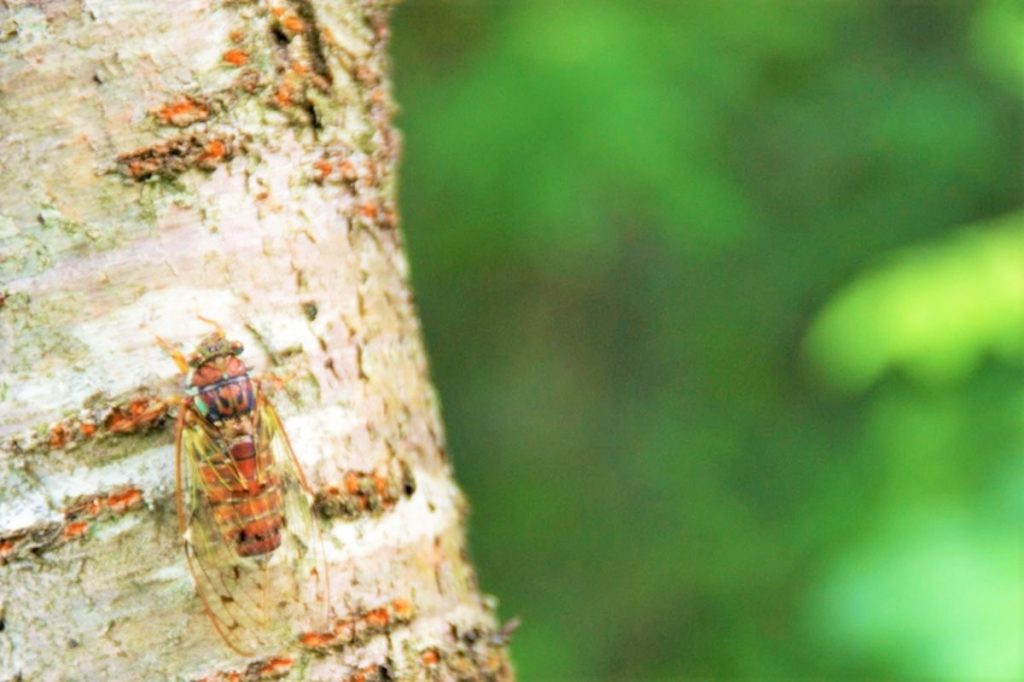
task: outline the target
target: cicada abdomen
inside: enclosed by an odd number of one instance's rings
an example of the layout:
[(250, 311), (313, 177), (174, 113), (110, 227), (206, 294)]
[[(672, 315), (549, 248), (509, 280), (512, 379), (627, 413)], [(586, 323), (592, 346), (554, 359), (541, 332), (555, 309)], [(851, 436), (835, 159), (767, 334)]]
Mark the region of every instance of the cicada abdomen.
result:
[(328, 620), (327, 577), (322, 542), (311, 505), (312, 495), (278, 415), (239, 356), (243, 345), (227, 339), (219, 330), (205, 338), (187, 360), (186, 395), (178, 418), (176, 434), (176, 473), (179, 522), (198, 595), (217, 632), (232, 649), (245, 655), (294, 643), (299, 633)]

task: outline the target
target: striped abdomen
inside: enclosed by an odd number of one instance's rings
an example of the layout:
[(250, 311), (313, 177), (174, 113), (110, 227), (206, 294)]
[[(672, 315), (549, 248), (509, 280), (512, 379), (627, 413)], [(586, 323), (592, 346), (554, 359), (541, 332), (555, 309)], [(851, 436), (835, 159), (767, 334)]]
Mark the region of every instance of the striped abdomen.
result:
[(283, 504), (279, 478), (271, 474), (266, 465), (270, 460), (268, 451), (259, 452), (251, 436), (242, 436), (230, 444), (226, 453), (219, 453), (199, 467), (217, 526), (226, 543), (241, 557), (257, 557), (271, 553), (280, 545), (283, 522)]

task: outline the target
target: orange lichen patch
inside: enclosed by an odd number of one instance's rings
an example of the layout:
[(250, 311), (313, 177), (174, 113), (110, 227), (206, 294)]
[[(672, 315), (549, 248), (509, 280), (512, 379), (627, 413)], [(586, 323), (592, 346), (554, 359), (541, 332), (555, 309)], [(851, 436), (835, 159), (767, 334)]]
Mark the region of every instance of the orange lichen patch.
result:
[(169, 407), (166, 402), (158, 398), (145, 396), (133, 400), (126, 404), (113, 407), (104, 422), (105, 429), (111, 433), (132, 433), (145, 430), (164, 418), (167, 414)]
[(156, 111), (156, 116), (163, 124), (183, 127), (208, 119), (210, 114), (209, 106), (203, 102), (188, 96), (184, 96), (165, 105)]
[(143, 502), (143, 492), (136, 487), (126, 487), (110, 493), (93, 495), (78, 498), (67, 506), (64, 510), (64, 517), (69, 521), (94, 520), (106, 513), (119, 515), (140, 507)]
[(433, 648), (430, 648), (423, 651), (420, 656), (420, 660), (422, 664), (428, 667), (435, 667), (440, 661), (440, 655), (437, 649)]
[(151, 146), (120, 155), (117, 159), (119, 173), (134, 180), (144, 180), (153, 176), (173, 177), (193, 168), (212, 170), (217, 163), (230, 158), (230, 149), (226, 139), (208, 139), (196, 134), (162, 142)]
[(358, 177), (358, 173), (354, 164), (350, 161), (346, 159), (341, 161), (338, 165), (338, 168), (342, 179), (348, 181), (355, 181)]
[(281, 18), (285, 14), (286, 10), (283, 6), (275, 6), (270, 9), (271, 14), (276, 18)]
[(245, 65), (249, 61), (249, 57), (247, 53), (240, 49), (234, 48), (225, 52), (222, 56), (223, 61), (233, 66), (238, 67)]
[(244, 39), (244, 34), (242, 30), (238, 29), (232, 29), (228, 34), (228, 39), (233, 43), (239, 43)]
[(287, 108), (293, 104), (293, 97), (295, 93), (295, 90), (292, 84), (286, 80), (280, 83), (273, 96), (274, 103), (281, 108)]
[(364, 620), (369, 627), (382, 629), (387, 627), (389, 623), (389, 616), (387, 608), (379, 608), (365, 613)]
[(351, 517), (366, 513), (382, 512), (393, 508), (402, 496), (411, 496), (415, 490), (415, 483), (411, 470), (407, 464), (400, 460), (394, 459), (383, 464), (371, 472), (349, 471), (343, 475), (340, 486), (327, 486), (316, 494), (315, 506), (319, 513), (327, 518), (340, 517)]
[(91, 421), (83, 421), (78, 425), (79, 433), (85, 438), (90, 438), (96, 433), (97, 427), (96, 423)]
[(306, 25), (303, 20), (293, 14), (290, 14), (280, 19), (281, 25), (286, 31), (292, 34), (296, 34), (304, 32), (306, 29)]
[(138, 507), (143, 501), (142, 491), (134, 487), (120, 492), (114, 493), (107, 497), (106, 505), (109, 510), (116, 513), (122, 513), (128, 510)]
[(223, 140), (217, 139), (212, 139), (204, 147), (198, 159), (198, 165), (202, 168), (210, 169), (225, 158), (227, 154), (227, 146)]
[(409, 621), (413, 616), (414, 611), (412, 602), (410, 600), (402, 598), (395, 598), (391, 604), (391, 608), (396, 618), (401, 621)]
[(314, 178), (316, 181), (321, 183), (331, 174), (333, 167), (331, 163), (324, 159), (314, 161), (313, 166), (316, 172)]
[(344, 184), (351, 185), (350, 189), (356, 189), (356, 184), (361, 190), (372, 186), (377, 182), (374, 160), (346, 147), (336, 146), (324, 149), (321, 159), (314, 166), (314, 180), (321, 183), (328, 181), (337, 184)]
[(376, 492), (381, 496), (385, 496), (387, 493), (388, 480), (385, 471), (377, 470), (372, 474), (372, 478)]
[(71, 439), (72, 432), (64, 423), (56, 423), (51, 426), (49, 432), (49, 437), (48, 442), (50, 449), (55, 450), (61, 449), (65, 447)]
[[(0, 567), (14, 559), (25, 549), (35, 549), (41, 546), (54, 544), (62, 540), (56, 531), (60, 531), (60, 526), (56, 524), (46, 524), (38, 528), (19, 530), (0, 537)], [(33, 535), (36, 535), (37, 542), (33, 543)]]
[(359, 215), (364, 218), (370, 221), (374, 221), (378, 218), (379, 209), (376, 203), (372, 202), (363, 203), (359, 208)]
[(326, 633), (311, 632), (305, 633), (299, 636), (299, 641), (302, 646), (309, 649), (320, 649), (329, 646), (335, 641), (336, 637), (335, 633)]
[(286, 657), (275, 657), (261, 664), (259, 670), (259, 674), (264, 678), (279, 676), (284, 674), (290, 671), (294, 664), (294, 660)]
[(90, 524), (85, 521), (76, 521), (67, 524), (62, 531), (63, 538), (68, 540), (80, 537), (86, 533)]

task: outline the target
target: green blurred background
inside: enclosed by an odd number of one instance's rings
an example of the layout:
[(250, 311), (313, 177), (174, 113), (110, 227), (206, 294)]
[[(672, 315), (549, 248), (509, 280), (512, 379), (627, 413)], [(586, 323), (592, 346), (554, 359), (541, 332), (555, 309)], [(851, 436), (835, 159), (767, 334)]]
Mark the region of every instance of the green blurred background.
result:
[(413, 278), (458, 476), (472, 503), (471, 542), (483, 586), (500, 597), (502, 617), (522, 616), (512, 649), (522, 680), (761, 679), (885, 680), (1024, 680), (1024, 2), (526, 1), (481, 3), (408, 1), (397, 11), (393, 51), (405, 144), (400, 198)]

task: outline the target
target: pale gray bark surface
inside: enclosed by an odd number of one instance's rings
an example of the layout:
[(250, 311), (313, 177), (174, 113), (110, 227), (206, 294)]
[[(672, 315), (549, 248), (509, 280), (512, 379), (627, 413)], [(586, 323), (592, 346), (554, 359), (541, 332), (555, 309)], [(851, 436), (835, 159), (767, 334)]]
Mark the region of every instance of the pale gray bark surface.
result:
[[(388, 79), (386, 3), (350, 0), (0, 0), (0, 644), (0, 680), (325, 679), (511, 679), (511, 673), (491, 603), (479, 593), (465, 550), (465, 505), (444, 456), (443, 435), (408, 283), (394, 206), (397, 141)], [(244, 358), (260, 372), (277, 378), (264, 382), (320, 501), (335, 610), (352, 628), (323, 652), (300, 646), (240, 658), (221, 643), (199, 605), (186, 567), (173, 507), (173, 420), (181, 377), (154, 335), (189, 348), (211, 328), (196, 316), (211, 318), (246, 345)]]

